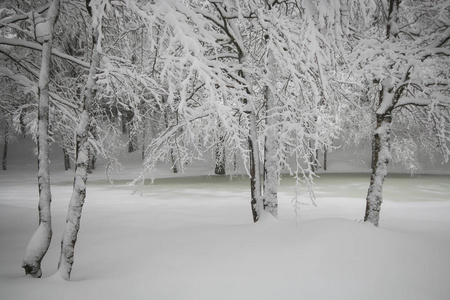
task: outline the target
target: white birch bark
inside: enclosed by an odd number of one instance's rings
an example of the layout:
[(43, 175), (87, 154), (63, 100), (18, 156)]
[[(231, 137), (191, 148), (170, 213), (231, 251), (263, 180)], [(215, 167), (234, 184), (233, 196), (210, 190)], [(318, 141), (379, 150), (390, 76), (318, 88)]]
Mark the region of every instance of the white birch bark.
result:
[(81, 216), (86, 194), (86, 184), (88, 176), (89, 156), (89, 143), (88, 139), (89, 131), (89, 127), (91, 119), (90, 114), (90, 107), (94, 100), (96, 92), (96, 78), (97, 70), (100, 65), (99, 40), (99, 22), (96, 22), (93, 31), (93, 46), (91, 64), (87, 81), (85, 94), (83, 98), (83, 110), (79, 118), (78, 125), (76, 129), (76, 160), (73, 190), (69, 205), (68, 211), (66, 219), (66, 224), (61, 243), (61, 250), (60, 259), (58, 265), (58, 272), (64, 280), (70, 280), (71, 271), (74, 261), (74, 250), (80, 225)]
[(39, 77), (38, 90), (39, 101), (38, 106), (38, 171), (39, 203), (38, 207), (39, 213), (39, 224), (38, 228), (32, 237), (28, 244), (22, 265), (26, 274), (32, 277), (38, 278), (42, 276), (41, 262), (49, 247), (52, 236), (51, 211), (51, 197), (49, 159), (49, 87), (49, 81), (53, 36), (53, 28), (59, 16), (60, 0), (54, 0), (49, 8), (45, 22), (42, 38), (42, 59)]
[(269, 76), (272, 86), (267, 86), (265, 91), (266, 111), (266, 135), (264, 143), (264, 185), (263, 183), (264, 190), (263, 201), (264, 209), (276, 217), (278, 210), (278, 198), (277, 198), (279, 178), (278, 155), (277, 156), (279, 144), (278, 139), (277, 120), (276, 113), (277, 101), (272, 89), (277, 85), (274, 77), (276, 73), (275, 63), (272, 51), (269, 48), (268, 55), (268, 59), (267, 63)]

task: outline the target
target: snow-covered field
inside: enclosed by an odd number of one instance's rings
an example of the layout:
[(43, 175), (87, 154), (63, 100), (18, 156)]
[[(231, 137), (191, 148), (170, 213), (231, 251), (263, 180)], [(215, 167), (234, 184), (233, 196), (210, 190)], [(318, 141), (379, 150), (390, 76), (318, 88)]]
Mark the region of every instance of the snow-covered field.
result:
[[(251, 218), (248, 179), (239, 177), (204, 176), (212, 172), (208, 166), (199, 165), (183, 175), (172, 176), (165, 168), (153, 185), (146, 185), (139, 194), (131, 194), (133, 188), (125, 184), (138, 172), (138, 158), (125, 162), (125, 172), (114, 175), (116, 187), (112, 188), (106, 180), (102, 163), (90, 178), (75, 255), (71, 283), (53, 277), (59, 257), (59, 246), (71, 189), (72, 171), (64, 172), (59, 155), (54, 160), (52, 170), (52, 205), (54, 236), (50, 249), (43, 261), (43, 279), (26, 278), (20, 266), (27, 242), (37, 227), (37, 199), (36, 166), (27, 143), (21, 150), (10, 152), (9, 171), (0, 171), (0, 299), (212, 299), (343, 299), (450, 300), (450, 175), (424, 175), (412, 178), (405, 175), (389, 175), (386, 183), (385, 196), (379, 228), (359, 222), (363, 216), (369, 175), (365, 173), (325, 173), (316, 181), (317, 206), (303, 206), (297, 219), (291, 201), (294, 195), (292, 179), (285, 177), (281, 183), (279, 220), (267, 216), (259, 223), (253, 224)], [(344, 170), (342, 166), (330, 156), (330, 168), (335, 171)], [(308, 202), (305, 191), (304, 202)]]

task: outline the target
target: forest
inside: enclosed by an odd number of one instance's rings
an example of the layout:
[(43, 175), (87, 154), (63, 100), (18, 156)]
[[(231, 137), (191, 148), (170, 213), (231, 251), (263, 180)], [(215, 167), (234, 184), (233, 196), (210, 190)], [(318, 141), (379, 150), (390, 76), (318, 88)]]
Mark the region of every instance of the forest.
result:
[[(167, 196), (176, 208), (175, 215), (194, 214), (194, 220), (216, 216), (217, 223), (205, 223), (200, 232), (190, 232), (191, 228), (161, 234), (163, 242), (171, 236), (190, 245), (197, 239), (198, 249), (182, 248), (195, 257), (210, 247), (204, 240), (221, 234), (231, 243), (211, 250), (226, 256), (239, 253), (238, 243), (252, 242), (252, 229), (264, 245), (248, 249), (252, 258), (288, 249), (289, 240), (303, 228), (314, 230), (313, 221), (303, 224), (299, 214), (322, 204), (327, 209), (334, 206), (321, 198), (324, 192), (340, 199), (342, 214), (352, 203), (343, 186), (353, 183), (364, 195), (354, 223), (360, 227), (327, 218), (318, 228), (328, 232), (319, 248), (338, 240), (335, 227), (381, 243), (367, 250), (367, 261), (376, 260), (385, 243), (397, 245), (396, 251), (414, 248), (415, 242), (407, 236), (404, 246), (388, 233), (382, 235), (384, 206), (383, 201), (385, 183), (391, 163), (402, 166), (408, 176), (420, 173), (424, 159), (445, 169), (443, 177), (421, 177), (431, 190), (419, 200), (430, 200), (438, 205), (428, 207), (430, 226), (440, 235), (436, 244), (419, 243), (424, 250), (414, 258), (415, 263), (426, 255), (446, 261), (431, 277), (422, 294), (417, 286), (404, 293), (409, 283), (402, 286), (393, 294), (376, 293), (351, 297), (343, 286), (336, 284), (339, 299), (444, 299), (450, 291), (441, 281), (450, 275), (447, 267), (450, 245), (449, 218), (439, 215), (448, 212), (450, 135), (450, 0), (197, 0), (4, 0), (0, 5), (0, 136), (3, 153), (0, 189), (1, 206), (12, 204), (12, 190), (27, 190), (28, 205), (35, 209), (28, 214), (39, 221), (30, 224), (23, 235), (29, 238), (15, 249), (22, 254), (21, 262), (14, 262), (29, 277), (46, 279), (41, 265), (57, 233), (61, 243), (58, 254), (49, 252), (58, 267), (51, 283), (70, 281), (80, 227), (85, 203), (101, 198), (103, 185), (111, 187), (103, 195), (118, 193), (127, 201), (138, 201), (134, 212), (131, 205), (116, 220), (130, 226), (143, 209), (156, 210), (149, 214), (157, 219), (159, 203)], [(331, 299), (333, 294), (307, 294), (311, 289), (290, 291), (292, 276), (289, 265), (283, 262), (285, 288), (277, 287), (262, 296), (242, 287), (235, 294), (223, 295), (241, 284), (230, 280), (227, 287), (211, 283), (204, 294), (188, 293), (190, 286), (181, 279), (172, 287), (178, 294), (165, 294), (171, 287), (159, 285), (161, 294), (151, 294), (156, 299), (272, 299), (283, 290), (283, 299)], [(344, 155), (350, 149), (369, 149), (367, 180), (345, 175), (352, 181), (333, 186), (339, 178), (325, 173), (331, 155)], [(423, 183), (410, 187), (399, 174), (392, 174), (398, 195), (389, 194), (393, 199), (414, 198), (413, 190)], [(234, 218), (252, 224), (239, 229), (226, 227), (213, 234), (213, 227)], [(20, 173), (11, 158), (19, 159), (23, 153), (23, 161), (38, 159), (30, 171)], [(227, 218), (210, 209), (203, 192), (222, 199), (217, 209), (227, 213)], [(189, 180), (193, 168), (206, 163), (211, 176)], [(131, 156), (136, 164), (132, 172), (114, 183), (113, 177), (128, 164)], [(152, 269), (151, 247), (151, 252), (142, 256), (142, 267)], [(194, 196), (183, 179), (193, 185), (208, 183)], [(67, 210), (62, 226), (55, 228), (53, 219), (63, 218), (58, 209)], [(65, 204), (54, 203), (54, 190), (65, 195)], [(223, 282), (234, 276), (230, 268), (219, 276)], [(163, 208), (160, 214), (169, 226), (170, 212)], [(248, 266), (258, 273), (265, 272), (255, 261)], [(6, 241), (12, 227), (5, 225), (1, 232)], [(16, 219), (7, 208), (0, 219)], [(387, 227), (394, 225), (392, 212), (387, 214)], [(157, 246), (159, 234), (146, 235)], [(311, 234), (301, 230), (302, 240), (309, 240)], [(211, 265), (221, 269), (227, 264), (214, 261)], [(295, 224), (294, 228), (286, 225), (286, 214)], [(176, 200), (185, 196), (194, 206)], [(113, 238), (115, 247), (127, 238)], [(395, 223), (395, 232), (408, 226)], [(23, 289), (29, 283), (22, 281), (15, 285)], [(182, 235), (183, 230), (192, 235), (192, 241)], [(151, 209), (144, 200), (158, 204)], [(398, 275), (417, 271), (403, 269)], [(277, 276), (268, 269), (267, 277)], [(147, 226), (136, 226), (136, 233)], [(128, 298), (143, 298), (139, 293)], [(358, 270), (356, 275), (372, 271)], [(9, 293), (7, 299), (19, 299)], [(266, 237), (275, 244), (265, 244)], [(361, 282), (375, 281), (368, 277)]]

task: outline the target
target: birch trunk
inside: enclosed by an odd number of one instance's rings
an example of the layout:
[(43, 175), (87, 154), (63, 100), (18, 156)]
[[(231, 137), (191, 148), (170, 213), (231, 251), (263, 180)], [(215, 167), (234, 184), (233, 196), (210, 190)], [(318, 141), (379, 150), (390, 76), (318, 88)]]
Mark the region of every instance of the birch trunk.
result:
[(98, 52), (99, 34), (99, 26), (98, 22), (94, 29), (93, 38), (93, 49), (89, 74), (86, 86), (86, 91), (83, 100), (83, 110), (79, 118), (79, 122), (76, 131), (76, 160), (73, 190), (66, 219), (66, 224), (61, 243), (61, 253), (58, 265), (58, 272), (64, 280), (70, 280), (71, 271), (74, 261), (74, 249), (77, 239), (83, 207), (86, 195), (86, 184), (88, 176), (89, 156), (89, 143), (88, 139), (90, 123), (90, 107), (94, 100), (96, 92), (96, 76), (97, 70), (100, 65), (100, 53)]
[(46, 19), (48, 31), (43, 37), (42, 57), (41, 68), (39, 76), (38, 93), (39, 100), (38, 107), (38, 173), (39, 203), (38, 207), (39, 215), (39, 224), (38, 228), (32, 237), (28, 244), (22, 266), (25, 270), (26, 274), (39, 279), (42, 275), (41, 262), (49, 247), (52, 236), (51, 211), (51, 194), (50, 181), (49, 158), (49, 81), (53, 33), (53, 28), (58, 18), (59, 14), (60, 0), (54, 0), (49, 8)]

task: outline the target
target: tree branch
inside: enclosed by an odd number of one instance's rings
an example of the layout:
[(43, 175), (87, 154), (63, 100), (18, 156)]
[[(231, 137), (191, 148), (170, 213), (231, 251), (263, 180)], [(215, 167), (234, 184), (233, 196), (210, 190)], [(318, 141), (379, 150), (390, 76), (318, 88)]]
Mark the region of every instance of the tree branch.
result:
[[(6, 18), (0, 21), (0, 29), (8, 25), (9, 24), (14, 23), (18, 21), (29, 19), (30, 15), (31, 14), (21, 14)], [(51, 2), (47, 4), (38, 8), (32, 13), (36, 13), (40, 14), (46, 11), (50, 6)]]
[[(0, 44), (12, 46), (16, 46), (28, 48), (33, 50), (42, 51), (42, 45), (36, 43), (18, 39), (13, 39), (2, 37), (0, 37)], [(52, 55), (54, 55), (62, 59), (64, 59), (74, 63), (84, 68), (85, 68), (89, 69), (90, 65), (90, 63), (85, 62), (74, 57), (61, 52), (55, 49), (52, 49)]]

